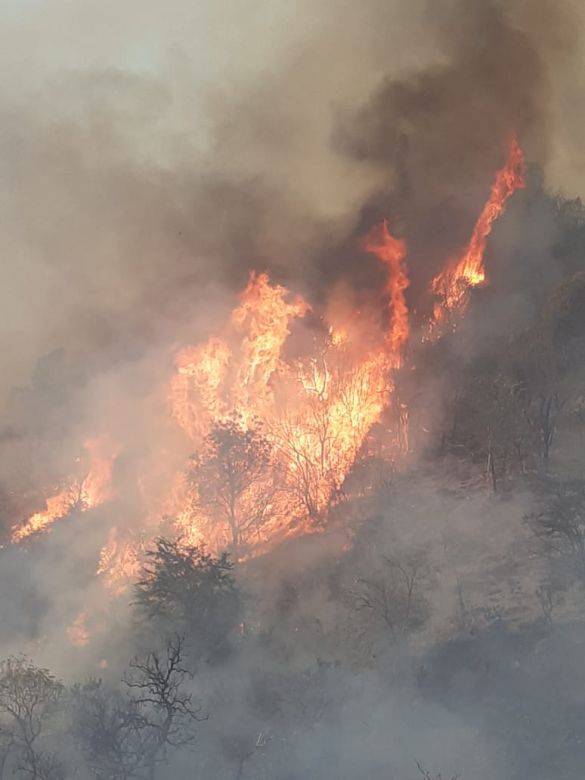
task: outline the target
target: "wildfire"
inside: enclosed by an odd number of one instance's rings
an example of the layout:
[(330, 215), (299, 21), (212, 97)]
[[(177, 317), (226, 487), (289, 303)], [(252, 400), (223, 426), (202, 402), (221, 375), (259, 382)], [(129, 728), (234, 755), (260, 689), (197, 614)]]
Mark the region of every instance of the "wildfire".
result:
[[(194, 455), (176, 474), (171, 468), (144, 500), (144, 515), (152, 536), (164, 521), (189, 543), (205, 545), (214, 552), (229, 548), (236, 557), (252, 556), (283, 537), (322, 529), (329, 510), (344, 499), (353, 466), (374, 446), (390, 461), (408, 451), (408, 407), (395, 388), (395, 374), (404, 364), (410, 333), (405, 242), (391, 235), (386, 220), (371, 230), (360, 247), (378, 259), (387, 277), (378, 297), (386, 313), (380, 325), (377, 307), (373, 314), (332, 298), (326, 315), (315, 312), (311, 328), (299, 324), (310, 310), (309, 304), (263, 274), (253, 273), (224, 327), (204, 343), (182, 348), (176, 355), (168, 396), (171, 417), (183, 432)], [(485, 283), (484, 253), (491, 228), (515, 190), (524, 186), (524, 158), (514, 137), (505, 166), (496, 174), (489, 196), (464, 251), (431, 282), (436, 299), (434, 327), (466, 308), (471, 288)], [(45, 530), (75, 509), (84, 513), (112, 497), (112, 469), (117, 453), (106, 437), (84, 443), (87, 473), (46, 499), (46, 507), (12, 530), (14, 543)], [(150, 535), (146, 529), (134, 534), (111, 526), (97, 569), (109, 592), (122, 593), (139, 573), (141, 553)], [(89, 640), (82, 612), (68, 630), (72, 641), (81, 646)], [(382, 420), (387, 433), (372, 443), (371, 430)], [(295, 357), (289, 357), (288, 340), (295, 330)]]
[(108, 500), (111, 496), (111, 478), (113, 465), (115, 457), (105, 439), (93, 439), (85, 442), (84, 446), (89, 463), (88, 472), (80, 479), (74, 480), (64, 489), (55, 495), (47, 498), (45, 510), (35, 513), (23, 524), (13, 528), (12, 542), (20, 542), (34, 534), (46, 531), (57, 520), (66, 516), (75, 509), (84, 512), (94, 508)]
[[(352, 337), (351, 323), (341, 329), (324, 322), (323, 334), (313, 336), (309, 357), (286, 361), (282, 353), (294, 320), (304, 317), (311, 307), (299, 297), (291, 301), (287, 289), (270, 283), (268, 276), (252, 274), (226, 329), (224, 339), (213, 337), (205, 345), (182, 350), (176, 358), (177, 372), (171, 384), (172, 415), (196, 445), (223, 434), (224, 441), (214, 439), (215, 447), (225, 446), (222, 461), (215, 451), (206, 456), (236, 484), (247, 477), (229, 470), (248, 468), (248, 484), (222, 498), (222, 505), (201, 499), (202, 485), (179, 482), (170, 501), (180, 531), (192, 540), (204, 538), (208, 544), (240, 546), (253, 536), (257, 542), (289, 533), (313, 529), (336, 500), (373, 424), (379, 420), (390, 399), (393, 386), (390, 372), (400, 366), (408, 334), (408, 311), (404, 296), (408, 282), (404, 266), (405, 244), (391, 236), (385, 222), (367, 239), (366, 248), (380, 259), (388, 272), (387, 294), (390, 313), (388, 330), (369, 350)], [(253, 446), (263, 448), (264, 469), (252, 475), (251, 465), (246, 464), (245, 439), (252, 427), (258, 430)], [(219, 523), (217, 515), (224, 513), (225, 521)]]
[(245, 421), (269, 412), (273, 404), (273, 389), (269, 381), (282, 367), (280, 355), (283, 346), (290, 332), (291, 320), (305, 315), (310, 308), (300, 297), (289, 303), (287, 289), (278, 285), (272, 286), (266, 274), (252, 274), (246, 288), (240, 296), (240, 305), (232, 312), (225, 339), (213, 337), (204, 345), (186, 348), (176, 356), (177, 373), (171, 383), (171, 408), (173, 417), (191, 438), (195, 441), (209, 430), (211, 421), (223, 418), (235, 408)]
[(388, 268), (388, 278), (386, 289), (390, 303), (390, 325), (386, 334), (386, 342), (390, 352), (390, 357), (397, 369), (402, 364), (404, 349), (408, 340), (409, 334), (408, 308), (405, 297), (405, 291), (409, 285), (405, 264), (406, 246), (404, 241), (394, 238), (389, 232), (387, 222), (383, 222), (371, 231), (364, 244), (365, 249), (376, 256)]
[(524, 171), (525, 167), (524, 156), (516, 138), (514, 136), (509, 147), (508, 157), (505, 165), (496, 174), (489, 197), (475, 225), (469, 242), (460, 258), (453, 265), (449, 264), (432, 282), (432, 290), (438, 299), (434, 311), (435, 322), (441, 322), (452, 312), (465, 310), (470, 289), (485, 283), (486, 277), (484, 257), (488, 237), (491, 232), (493, 223), (503, 212), (507, 201), (516, 190), (525, 187)]

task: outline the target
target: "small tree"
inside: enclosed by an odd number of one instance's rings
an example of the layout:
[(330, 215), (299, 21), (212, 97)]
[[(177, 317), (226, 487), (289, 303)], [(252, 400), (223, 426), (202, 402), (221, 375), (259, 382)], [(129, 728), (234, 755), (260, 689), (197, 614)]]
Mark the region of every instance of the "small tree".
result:
[(57, 780), (65, 775), (63, 767), (54, 754), (45, 750), (41, 746), (43, 737), (51, 720), (57, 713), (64, 687), (48, 670), (37, 667), (24, 656), (13, 656), (0, 663), (0, 729), (3, 751), (2, 769), (11, 758), (15, 769), (23, 776), (27, 776), (34, 780)]
[(140, 617), (146, 621), (157, 620), (167, 630), (184, 632), (197, 656), (206, 653), (216, 658), (225, 655), (229, 648), (230, 635), (236, 627), (240, 614), (240, 596), (232, 573), (233, 565), (227, 552), (215, 558), (200, 548), (163, 538), (158, 538), (153, 549), (146, 551), (146, 559), (134, 592), (134, 603)]
[(585, 483), (577, 482), (559, 484), (554, 487), (552, 494), (546, 500), (545, 508), (528, 516), (532, 523), (536, 533), (540, 538), (544, 539), (551, 550), (563, 554), (570, 554), (576, 561), (581, 578), (585, 580)]
[(73, 689), (73, 733), (80, 745), (82, 753), (97, 780), (128, 780), (139, 776), (146, 766), (147, 748), (145, 741), (149, 737), (144, 728), (144, 720), (137, 703), (120, 691), (106, 688), (100, 680), (91, 680), (84, 685)]
[(369, 613), (373, 619), (380, 622), (390, 633), (394, 640), (406, 635), (422, 625), (427, 617), (428, 603), (422, 588), (425, 578), (425, 560), (422, 555), (412, 554), (401, 559), (384, 556), (382, 560), (382, 566), (368, 577), (358, 579), (353, 587), (347, 590), (350, 601), (357, 611)]
[(317, 396), (306, 410), (306, 415), (301, 422), (292, 418), (284, 419), (274, 428), (279, 454), (286, 466), (282, 483), (282, 488), (292, 500), (292, 505), (301, 515), (305, 515), (316, 525), (322, 525), (333, 498), (340, 489), (332, 463), (334, 459), (331, 453), (338, 454), (342, 448), (335, 449), (336, 443), (333, 436), (330, 416), (326, 404)]
[(509, 376), (496, 361), (476, 360), (467, 369), (461, 371), (462, 379), (453, 400), (451, 430), (445, 433), (443, 444), (448, 446), (453, 452), (484, 466), (486, 478), (494, 492), (498, 491), (514, 473), (523, 473), (539, 451), (538, 433), (526, 411), (530, 399), (525, 386)]
[(192, 703), (192, 694), (186, 689), (193, 675), (184, 665), (184, 639), (178, 635), (168, 639), (162, 652), (151, 651), (143, 659), (135, 658), (123, 678), (124, 691), (107, 689), (100, 681), (92, 681), (74, 690), (74, 733), (80, 741), (85, 759), (98, 780), (128, 780), (145, 777), (154, 780), (158, 766), (166, 760), (168, 747), (180, 747), (190, 743), (195, 739), (194, 723), (205, 718)]
[(149, 780), (154, 780), (158, 763), (165, 760), (168, 746), (179, 747), (191, 743), (195, 737), (193, 726), (195, 721), (205, 720), (206, 716), (200, 714), (202, 708), (193, 706), (191, 693), (186, 690), (186, 685), (193, 677), (192, 673), (186, 668), (184, 658), (184, 638), (178, 635), (168, 639), (163, 654), (151, 650), (143, 659), (135, 658), (130, 664), (130, 670), (123, 678), (123, 682), (130, 692), (131, 700), (141, 715), (144, 729), (148, 735), (146, 757)]
[(270, 464), (270, 446), (262, 434), (258, 422), (253, 422), (245, 428), (235, 417), (221, 422), (217, 422), (204, 441), (202, 454), (194, 457), (188, 476), (189, 481), (196, 491), (198, 503), (205, 514), (214, 522), (220, 522), (227, 527), (234, 555), (248, 541), (252, 533), (260, 528), (266, 520), (274, 490)]

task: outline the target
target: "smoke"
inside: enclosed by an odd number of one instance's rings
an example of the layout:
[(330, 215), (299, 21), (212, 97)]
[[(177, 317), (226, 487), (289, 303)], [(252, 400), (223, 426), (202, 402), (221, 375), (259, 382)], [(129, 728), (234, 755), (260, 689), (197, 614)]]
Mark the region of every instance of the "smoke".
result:
[[(167, 325), (191, 317), (202, 301), (201, 288), (217, 280), (237, 289), (250, 267), (269, 267), (284, 277), (318, 280), (322, 287), (360, 263), (350, 240), (347, 263), (329, 259), (331, 247), (341, 250), (360, 220), (361, 209), (375, 193), (387, 193), (377, 207), (396, 219), (408, 240), (410, 264), (420, 276), (464, 241), (493, 170), (501, 163), (507, 139), (515, 128), (533, 160), (545, 165), (552, 144), (550, 85), (564, 38), (563, 14), (545, 2), (526, 10), (526, 4), (456, 3), (321, 3), (317, 10), (302, 1), (279, 10), (259, 1), (243, 11), (238, 4), (176, 4), (163, 17), (155, 6), (84, 3), (75, 7), (58, 1), (7, 9), (3, 27), (2, 164), (4, 188), (2, 354), (9, 383), (26, 382), (38, 357), (56, 347), (106, 352), (157, 338)], [(526, 22), (547, 12), (547, 22), (535, 30)]]
[[(363, 108), (341, 125), (337, 135), (339, 144), (360, 161), (366, 161), (388, 171), (387, 181), (394, 181), (393, 187), (374, 202), (374, 209), (388, 212), (406, 238), (409, 249), (409, 267), (414, 277), (413, 290), (419, 299), (424, 285), (467, 240), (494, 171), (502, 166), (510, 139), (517, 133), (530, 161), (546, 166), (555, 147), (553, 97), (553, 83), (561, 60), (568, 55), (562, 44), (569, 44), (571, 17), (567, 5), (541, 3), (528, 5), (473, 2), (449, 2), (430, 5), (424, 20), (434, 32), (439, 57), (429, 66), (423, 66), (403, 76), (390, 73), (364, 101)], [(546, 18), (548, 36), (537, 35), (529, 21)]]
[[(90, 516), (76, 515), (35, 547), (1, 549), (0, 648), (9, 653), (23, 646), (60, 673), (81, 676), (95, 671), (105, 654), (116, 671), (129, 654), (127, 601), (104, 614), (93, 572), (112, 517), (119, 529), (143, 529), (135, 483), (167, 482), (189, 452), (168, 418), (165, 391), (175, 348), (202, 340), (223, 323), (251, 269), (264, 270), (339, 316), (365, 302), (380, 283), (380, 264), (362, 251), (361, 236), (382, 216), (406, 243), (412, 283), (407, 295), (415, 317), (425, 310), (429, 280), (464, 245), (514, 131), (532, 163), (544, 172), (543, 187), (579, 195), (584, 164), (578, 144), (583, 87), (577, 75), (583, 54), (577, 35), (583, 11), (575, 4), (550, 0), (367, 0), (186, 2), (29, 0), (4, 6), (0, 37), (0, 254), (0, 494), (5, 540), (12, 522), (37, 509), (44, 493), (70, 471), (84, 439), (108, 430), (125, 448), (116, 466), (119, 499)], [(416, 761), (475, 780), (507, 772), (489, 751), (506, 740), (483, 727), (492, 715), (470, 705), (464, 715), (419, 695), (413, 658), (380, 662), (383, 670), (353, 673), (357, 649), (341, 636), (342, 669), (331, 673), (328, 696), (342, 695), (333, 720), (296, 734), (285, 750), (304, 777), (379, 777), (390, 749), (394, 776), (416, 775)], [(400, 505), (374, 507), (383, 529), (374, 546), (390, 555), (398, 543), (430, 549), (436, 577), (431, 625), (414, 657), (424, 665), (428, 648), (442, 641), (457, 612), (460, 580), (483, 581), (505, 551), (524, 540), (521, 520), (527, 498), (505, 505), (464, 504), (419, 481)], [(480, 301), (452, 346), (458, 356), (474, 356), (493, 340), (529, 321), (563, 270), (552, 257), (556, 237), (551, 203), (534, 188), (514, 204), (494, 238), (491, 271), (497, 292)], [(293, 547), (265, 561), (266, 576), (244, 581), (260, 603), (269, 604), (285, 579), (343, 579), (344, 546), (356, 540), (348, 533), (341, 540), (309, 541), (296, 560)], [(266, 725), (250, 705), (253, 683), (264, 663), (277, 677), (292, 671), (265, 654), (234, 663), (222, 684), (234, 690), (232, 731), (249, 721), (259, 733)], [(293, 636), (316, 619), (341, 631), (329, 589), (321, 584), (305, 591), (306, 608), (286, 629)], [(90, 627), (102, 639), (80, 651), (63, 636), (82, 611), (95, 615)], [(426, 386), (426, 415), (438, 418), (448, 379), (441, 375)], [(292, 645), (298, 665), (319, 654), (323, 638)], [(221, 748), (222, 723), (211, 726), (216, 751)], [(386, 671), (395, 687), (389, 698), (381, 691)], [(515, 581), (506, 593), (506, 606), (519, 599)], [(532, 569), (522, 582), (521, 595), (531, 591)], [(429, 522), (440, 506), (445, 528)]]

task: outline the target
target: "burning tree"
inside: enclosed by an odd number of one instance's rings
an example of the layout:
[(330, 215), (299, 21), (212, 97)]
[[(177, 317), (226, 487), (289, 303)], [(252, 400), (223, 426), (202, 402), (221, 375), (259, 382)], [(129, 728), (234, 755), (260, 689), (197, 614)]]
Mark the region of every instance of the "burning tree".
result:
[(309, 519), (313, 525), (322, 523), (328, 511), (341, 495), (346, 478), (357, 461), (366, 437), (372, 426), (381, 416), (393, 390), (385, 353), (364, 358), (357, 364), (350, 350), (331, 343), (325, 351), (321, 367), (311, 364), (301, 372), (302, 391), (297, 409), (277, 421), (271, 429), (271, 433), (282, 472), (282, 488), (292, 499), (291, 507), (298, 516)]
[(325, 324), (329, 337), (311, 339), (311, 353), (290, 361), (281, 356), (293, 322), (310, 309), (301, 298), (290, 302), (288, 290), (271, 283), (265, 275), (252, 274), (228, 325), (224, 340), (213, 336), (205, 345), (180, 351), (176, 359), (177, 371), (171, 386), (172, 414), (193, 442), (203, 447), (188, 474), (195, 497), (191, 513), (182, 505), (175, 508), (182, 530), (193, 538), (210, 535), (217, 541), (213, 526), (225, 526), (234, 554), (265, 536), (286, 535), (292, 527), (305, 528), (321, 523), (353, 466), (372, 425), (379, 421), (392, 395), (391, 372), (400, 366), (408, 329), (408, 310), (403, 296), (407, 283), (403, 242), (392, 239), (385, 224), (365, 247), (384, 263), (390, 280), (380, 296), (392, 307), (387, 330), (370, 336), (366, 346), (361, 340), (362, 330), (351, 322)]
[(427, 583), (427, 561), (422, 553), (413, 553), (400, 559), (384, 556), (380, 567), (369, 576), (358, 579), (353, 586), (346, 591), (351, 603), (356, 611), (369, 613), (374, 621), (380, 622), (390, 633), (393, 640), (406, 635), (422, 625), (427, 617), (428, 611), (428, 602), (424, 592), (424, 587)]
[(231, 550), (236, 555), (253, 533), (258, 533), (268, 516), (275, 491), (274, 473), (271, 468), (270, 445), (262, 433), (259, 423), (254, 420), (245, 427), (235, 417), (215, 423), (212, 429), (205, 439), (202, 453), (194, 457), (187, 477), (195, 492), (198, 509), (214, 523), (219, 523), (228, 528)]
[(525, 167), (524, 156), (515, 136), (510, 143), (506, 163), (496, 174), (491, 188), (490, 195), (476, 222), (469, 242), (455, 264), (450, 264), (432, 281), (432, 290), (437, 299), (434, 311), (434, 324), (443, 323), (453, 315), (463, 312), (468, 304), (470, 290), (485, 283), (486, 277), (484, 258), (487, 241), (495, 221), (503, 212), (507, 201), (516, 190), (525, 187)]

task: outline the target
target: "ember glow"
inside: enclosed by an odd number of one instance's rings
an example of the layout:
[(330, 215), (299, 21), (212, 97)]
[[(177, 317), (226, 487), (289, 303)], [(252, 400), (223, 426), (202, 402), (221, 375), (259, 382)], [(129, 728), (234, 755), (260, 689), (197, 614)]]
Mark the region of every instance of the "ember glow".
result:
[(488, 237), (492, 230), (493, 223), (503, 212), (507, 201), (516, 190), (525, 187), (524, 171), (525, 167), (524, 156), (515, 136), (510, 143), (507, 161), (503, 168), (498, 171), (492, 185), (490, 195), (474, 227), (471, 238), (460, 258), (454, 264), (450, 264), (432, 281), (432, 290), (438, 299), (434, 311), (435, 322), (443, 322), (450, 313), (463, 311), (467, 304), (469, 289), (485, 284), (486, 278), (484, 256)]

